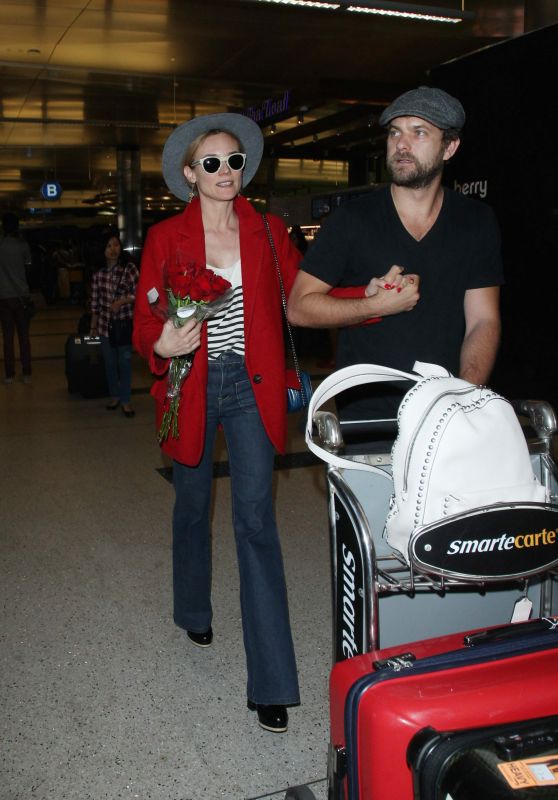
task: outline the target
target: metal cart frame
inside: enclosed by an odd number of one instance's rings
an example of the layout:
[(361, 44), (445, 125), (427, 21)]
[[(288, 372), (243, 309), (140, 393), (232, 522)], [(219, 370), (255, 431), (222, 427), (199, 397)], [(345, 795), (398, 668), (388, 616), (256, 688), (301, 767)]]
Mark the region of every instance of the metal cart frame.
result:
[[(414, 549), (417, 533), (411, 538), (409, 565), (400, 555), (384, 544), (382, 539), (383, 513), (375, 527), (365, 503), (374, 499), (369, 495), (363, 498), (363, 487), (373, 482), (373, 475), (328, 464), (326, 473), (329, 497), (329, 518), (332, 576), (333, 638), (333, 662), (386, 646), (380, 631), (380, 605), (382, 598), (396, 594), (411, 597), (429, 592), (444, 596), (454, 590), (475, 590), (483, 594), (501, 591), (502, 587), (515, 589), (519, 597), (531, 591), (535, 616), (547, 616), (556, 611), (557, 593), (555, 585), (558, 574), (558, 559), (509, 575), (486, 575), (466, 576), (458, 572), (429, 568), (418, 561)], [(524, 401), (521, 412), (528, 417), (536, 438), (528, 443), (535, 474), (548, 491), (551, 506), (558, 503), (558, 468), (551, 455), (551, 441), (558, 428), (554, 412), (549, 404), (539, 401)], [(334, 454), (343, 450), (343, 426), (331, 411), (319, 411), (313, 416), (318, 438), (322, 447)], [(365, 457), (344, 454), (346, 460), (370, 458), (377, 467), (390, 471), (392, 457), (388, 451)], [(538, 510), (537, 504), (498, 504), (499, 510), (516, 512), (520, 508)], [(386, 499), (390, 493), (387, 481), (380, 486)], [(494, 619), (479, 624), (495, 624), (510, 620)], [(455, 518), (457, 522), (471, 517), (471, 512)], [(426, 526), (434, 532), (439, 526)], [(401, 640), (417, 639), (416, 635)]]

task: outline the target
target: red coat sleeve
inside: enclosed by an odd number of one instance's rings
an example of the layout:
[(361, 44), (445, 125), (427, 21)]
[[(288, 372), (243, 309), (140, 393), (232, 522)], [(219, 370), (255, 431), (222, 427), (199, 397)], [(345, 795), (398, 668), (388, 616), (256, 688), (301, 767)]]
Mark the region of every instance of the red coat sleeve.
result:
[[(334, 287), (328, 294), (335, 297), (348, 298), (361, 298), (365, 296), (365, 286), (358, 286), (354, 287)], [(382, 321), (382, 317), (371, 317), (355, 326), (363, 326), (378, 323)]]
[(159, 357), (153, 350), (154, 343), (159, 339), (164, 322), (156, 316), (150, 308), (147, 292), (154, 287), (162, 298), (164, 292), (162, 275), (165, 256), (159, 246), (160, 237), (154, 235), (149, 230), (142, 255), (140, 275), (136, 290), (136, 295), (134, 315), (133, 338), (134, 347), (147, 362), (151, 371), (154, 375), (161, 376), (167, 371), (169, 360)]

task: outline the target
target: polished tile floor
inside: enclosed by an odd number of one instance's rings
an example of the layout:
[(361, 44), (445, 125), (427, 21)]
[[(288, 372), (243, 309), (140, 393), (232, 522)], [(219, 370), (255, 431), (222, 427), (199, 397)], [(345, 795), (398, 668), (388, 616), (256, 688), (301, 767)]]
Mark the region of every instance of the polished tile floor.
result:
[[(291, 710), (289, 731), (283, 736), (262, 731), (245, 705), (245, 672), (241, 635), (236, 564), (230, 520), (229, 478), (216, 478), (213, 514), (215, 642), (209, 650), (195, 649), (171, 620), (170, 524), (173, 495), (155, 437), (149, 375), (138, 358), (134, 358), (134, 420), (104, 409), (104, 399), (86, 399), (68, 393), (64, 370), (64, 342), (75, 331), (80, 310), (75, 307), (43, 307), (32, 321), (33, 382), (0, 386), (0, 595), (3, 609), (1, 630), (0, 800), (113, 800), (130, 797), (145, 800), (241, 800), (282, 796), (289, 785), (310, 782), (318, 800), (324, 800), (328, 729), (327, 686), (331, 652), (328, 535), (323, 467), (283, 465), (275, 474), (277, 514), (280, 522), (303, 704)], [(304, 443), (293, 418), (289, 453), (305, 453)], [(219, 463), (227, 458), (222, 443), (215, 454)]]

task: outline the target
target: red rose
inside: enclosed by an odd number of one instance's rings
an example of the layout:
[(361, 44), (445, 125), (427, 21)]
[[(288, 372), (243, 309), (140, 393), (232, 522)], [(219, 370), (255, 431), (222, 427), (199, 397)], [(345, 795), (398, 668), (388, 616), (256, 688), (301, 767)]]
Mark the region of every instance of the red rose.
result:
[(190, 275), (178, 274), (168, 276), (170, 287), (174, 295), (183, 298), (190, 296), (192, 281)]
[(207, 300), (210, 302), (216, 299), (222, 295), (231, 286), (230, 282), (217, 275), (213, 272), (211, 275), (211, 284), (209, 294)]
[(208, 300), (211, 293), (211, 280), (208, 269), (204, 273), (197, 276), (190, 289), (190, 298), (195, 302)]
[(175, 264), (166, 270), (166, 277), (167, 283), (174, 296), (184, 299), (188, 298), (193, 302), (211, 302), (221, 296), (231, 285), (230, 283), (203, 265), (193, 262), (189, 262), (184, 267), (184, 260), (181, 265)]

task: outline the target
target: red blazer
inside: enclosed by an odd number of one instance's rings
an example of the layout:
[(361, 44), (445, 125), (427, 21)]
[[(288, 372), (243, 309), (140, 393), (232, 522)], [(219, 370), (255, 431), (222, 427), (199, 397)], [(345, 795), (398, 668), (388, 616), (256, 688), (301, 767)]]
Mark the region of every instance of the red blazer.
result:
[[(286, 406), (285, 359), (282, 324), (283, 314), (277, 273), (262, 219), (246, 199), (237, 196), (233, 204), (239, 220), (244, 307), (245, 359), (260, 415), (269, 438), (278, 452), (284, 452), (287, 432)], [(156, 379), (151, 391), (156, 403), (156, 424), (159, 429), (167, 386), (168, 360), (157, 357), (152, 346), (159, 337), (163, 323), (150, 310), (146, 292), (154, 286), (163, 296), (163, 266), (174, 261), (177, 251), (198, 263), (206, 264), (203, 226), (199, 199), (193, 199), (182, 213), (155, 225), (149, 230), (142, 256), (139, 282), (136, 291), (133, 343), (138, 352), (146, 359)], [(177, 461), (192, 466), (200, 462), (205, 441), (207, 366), (207, 333), (205, 324), (202, 330), (202, 343), (194, 358), (192, 370), (183, 385), (179, 410), (179, 439), (170, 437), (161, 445), (164, 452)], [(301, 256), (289, 239), (285, 226), (279, 218), (268, 214), (287, 297), (294, 282)]]

